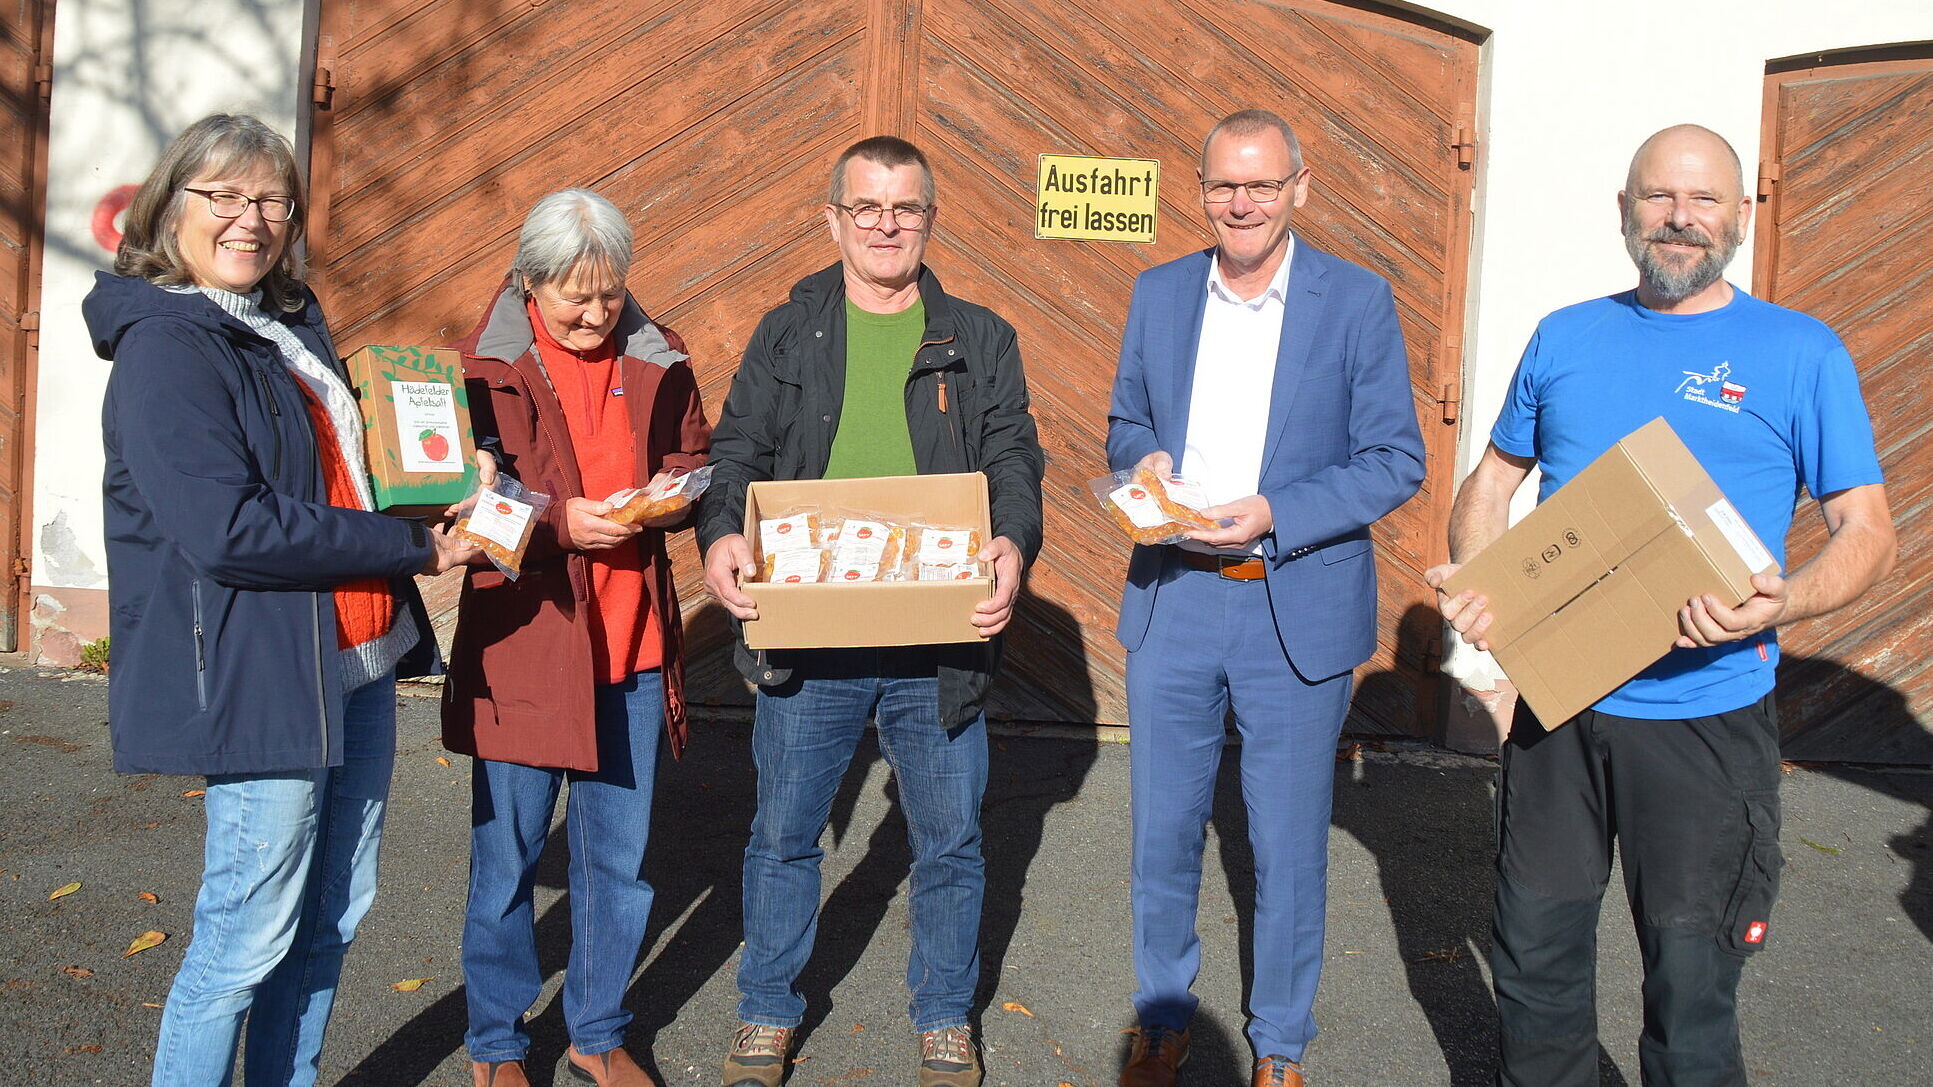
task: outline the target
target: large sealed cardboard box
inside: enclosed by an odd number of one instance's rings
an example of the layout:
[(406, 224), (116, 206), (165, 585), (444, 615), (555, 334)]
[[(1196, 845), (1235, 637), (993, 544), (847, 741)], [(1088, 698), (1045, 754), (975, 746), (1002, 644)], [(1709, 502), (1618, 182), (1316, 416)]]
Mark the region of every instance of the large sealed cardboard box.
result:
[(1752, 596), (1751, 574), (1778, 570), (1771, 554), (1662, 417), (1625, 437), (1459, 570), (1443, 587), (1451, 596), (1470, 588), (1488, 597), (1493, 620), (1486, 637), (1497, 660), (1541, 722), (1552, 729), (1606, 695), (1668, 652), (1679, 633), (1677, 612), (1690, 598), (1709, 592), (1732, 607)]
[(369, 345), (352, 354), (345, 362), (357, 391), (364, 422), (365, 448), (377, 510), (397, 516), (434, 516), (476, 490), (476, 454), (462, 374), (460, 353), (447, 347)]
[[(980, 636), (969, 620), (975, 606), (992, 595), (991, 579), (931, 581), (795, 584), (747, 582), (740, 587), (757, 605), (759, 617), (743, 625), (746, 644), (753, 649), (820, 648), (915, 645), (978, 641)], [(981, 472), (836, 480), (762, 481), (749, 484), (745, 507), (744, 534), (757, 548), (759, 521), (803, 507), (874, 514), (897, 523), (915, 523), (975, 529), (983, 542), (991, 539), (989, 498), (985, 476)]]

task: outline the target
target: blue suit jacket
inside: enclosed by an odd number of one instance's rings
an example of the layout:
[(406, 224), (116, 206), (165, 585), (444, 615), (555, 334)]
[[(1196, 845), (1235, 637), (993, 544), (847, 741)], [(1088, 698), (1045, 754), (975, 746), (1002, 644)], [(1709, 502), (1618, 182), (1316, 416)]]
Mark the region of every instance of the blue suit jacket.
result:
[[(1314, 248), (1298, 236), (1291, 262), (1258, 492), (1269, 500), (1275, 527), (1261, 542), (1273, 615), (1291, 664), (1305, 680), (1315, 681), (1351, 670), (1372, 656), (1376, 642), (1376, 580), (1368, 526), (1415, 494), (1424, 476), (1424, 455), (1405, 351), (1389, 284), (1380, 276)], [(1136, 280), (1113, 392), (1107, 444), (1111, 468), (1126, 469), (1154, 450), (1169, 451), (1182, 475), (1196, 352), (1207, 296), (1210, 249), (1149, 269)], [(1135, 546), (1115, 633), (1129, 651), (1139, 648), (1149, 627), (1163, 559), (1161, 547)], [(1250, 390), (1229, 390), (1229, 397), (1252, 395)]]

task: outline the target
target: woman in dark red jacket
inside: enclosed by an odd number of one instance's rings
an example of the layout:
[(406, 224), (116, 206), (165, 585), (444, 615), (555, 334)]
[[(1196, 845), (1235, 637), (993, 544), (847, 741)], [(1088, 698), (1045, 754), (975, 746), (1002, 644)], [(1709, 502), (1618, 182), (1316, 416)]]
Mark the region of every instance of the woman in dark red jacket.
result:
[(522, 1087), (528, 1039), (521, 1020), (542, 985), (533, 930), (532, 881), (560, 788), (567, 780), (572, 940), (563, 993), (571, 1072), (602, 1087), (643, 1087), (653, 1082), (621, 1045), (631, 1016), (621, 1005), (646, 929), (653, 892), (641, 873), (660, 748), (680, 754), (686, 734), (680, 613), (666, 550), (666, 532), (684, 526), (690, 510), (633, 525), (612, 521), (604, 496), (705, 463), (711, 433), (681, 339), (645, 315), (623, 286), (632, 256), (632, 233), (615, 206), (593, 192), (573, 189), (546, 196), (526, 218), (511, 273), (462, 349), (473, 420), (480, 438), (497, 440), (504, 472), (551, 498), (514, 582), (492, 569), (471, 569), (463, 592), (443, 714), (445, 744), (474, 757), (471, 885), (463, 939), (474, 1082), (485, 1087)]

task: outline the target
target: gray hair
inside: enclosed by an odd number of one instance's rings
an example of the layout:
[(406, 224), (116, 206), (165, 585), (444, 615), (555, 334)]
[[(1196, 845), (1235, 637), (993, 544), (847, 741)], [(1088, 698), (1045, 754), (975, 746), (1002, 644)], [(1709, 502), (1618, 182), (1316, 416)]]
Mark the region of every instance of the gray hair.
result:
[(607, 271), (620, 283), (627, 275), (633, 256), (633, 232), (620, 211), (606, 198), (587, 189), (575, 188), (553, 193), (539, 200), (524, 220), (511, 270), (520, 276), (526, 290), (567, 279), (574, 271), (586, 266)]
[(275, 175), (281, 189), (296, 201), (297, 213), (283, 227), (285, 240), (281, 254), (259, 284), (265, 310), (294, 312), (304, 306), (300, 244), (304, 229), (305, 198), (300, 170), (288, 139), (251, 115), (215, 114), (194, 122), (173, 140), (135, 194), (124, 218), (124, 233), (114, 261), (114, 272), (163, 285), (187, 284), (193, 282), (175, 235), (189, 195), (182, 187), (202, 176), (230, 176), (261, 168)]
[(1304, 163), (1299, 141), (1288, 122), (1272, 111), (1252, 107), (1234, 113), (1220, 119), (1208, 132), (1202, 143), (1201, 164), (1205, 166), (1209, 146), (1217, 135), (1224, 133), (1234, 136), (1251, 136), (1266, 131), (1275, 131), (1283, 138), (1289, 151), (1293, 171), (1300, 172)]

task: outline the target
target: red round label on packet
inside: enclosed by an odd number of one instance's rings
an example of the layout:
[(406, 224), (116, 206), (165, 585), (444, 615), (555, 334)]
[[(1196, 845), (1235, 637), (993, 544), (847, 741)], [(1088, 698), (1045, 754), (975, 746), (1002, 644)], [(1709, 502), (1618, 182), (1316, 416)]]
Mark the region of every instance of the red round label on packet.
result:
[(800, 575), (794, 574), (784, 578), (785, 583), (799, 583), (802, 579)]
[(776, 526), (774, 531), (779, 534), (785, 534), (791, 532), (794, 526), (787, 521)]
[(965, 580), (970, 579), (974, 576), (971, 570), (962, 570), (954, 576), (958, 580)]
[(856, 530), (856, 536), (860, 539), (869, 539), (873, 534), (873, 529), (869, 526), (863, 526)]
[(1138, 488), (1131, 488), (1128, 495), (1133, 499), (1138, 500), (1143, 500), (1149, 496), (1145, 490)]
[(512, 512), (512, 507), (506, 502), (500, 501), (495, 504), (495, 511), (502, 515), (510, 515)]
[(941, 549), (947, 549), (954, 545), (951, 537), (941, 537), (937, 543), (937, 547)]
[(844, 574), (844, 579), (850, 581), (858, 580), (861, 575), (859, 570), (847, 570)]

